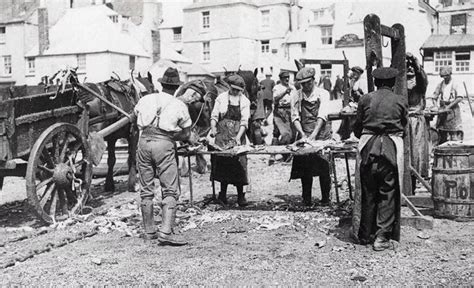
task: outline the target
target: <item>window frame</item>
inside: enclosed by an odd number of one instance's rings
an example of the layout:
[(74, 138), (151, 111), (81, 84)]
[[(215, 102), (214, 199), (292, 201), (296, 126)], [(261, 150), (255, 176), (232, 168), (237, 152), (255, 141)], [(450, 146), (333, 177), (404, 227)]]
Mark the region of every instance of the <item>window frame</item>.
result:
[(433, 56), (434, 62), (434, 72), (439, 73), (440, 68), (446, 66), (453, 68), (453, 57), (454, 51), (450, 50), (442, 50), (438, 51), (435, 51)]
[(210, 28), (210, 12), (208, 9), (207, 11), (203, 11), (201, 12), (201, 16), (202, 20), (201, 27), (203, 30), (209, 30)]
[[(36, 73), (36, 68), (35, 57), (28, 57), (27, 56), (26, 61), (27, 74), (31, 75)], [(34, 65), (31, 65), (32, 64)]]
[(211, 58), (210, 43), (210, 41), (204, 41), (206, 42), (202, 42), (202, 61), (205, 62), (210, 62)]
[[(450, 24), (450, 34), (466, 34), (467, 32), (467, 13), (462, 13), (458, 14), (455, 14), (451, 15)], [(465, 19), (461, 19), (463, 23), (464, 24), (453, 26), (453, 24), (455, 17), (458, 17), (463, 18)], [(453, 27), (461, 28), (461, 32), (460, 33), (453, 29)]]
[[(182, 41), (182, 27), (174, 27), (172, 28), (173, 32), (173, 41), (177, 41), (176, 42)], [(179, 33), (177, 33), (177, 31), (179, 28)]]
[(321, 9), (316, 9), (312, 10), (313, 20), (313, 22), (317, 22), (318, 21), (325, 16), (326, 10), (325, 8), (319, 8)]
[(265, 9), (260, 11), (261, 15), (261, 25), (260, 25), (262, 29), (269, 29), (270, 27), (270, 11), (269, 9)]
[(270, 41), (268, 40), (261, 40), (260, 43), (260, 48), (261, 48), (260, 50), (261, 54), (270, 54)]
[(469, 51), (454, 51), (454, 65), (455, 69), (453, 69), (457, 72), (470, 72), (470, 68), (471, 62), (470, 64), (471, 58), (471, 52)]
[[(0, 26), (0, 39), (0, 44), (5, 44), (6, 42), (6, 26)], [(3, 32), (1, 32), (2, 31), (3, 29)]]
[(80, 72), (85, 72), (87, 68), (87, 59), (86, 54), (76, 54), (77, 68), (78, 66), (77, 71)]
[[(333, 26), (331, 25), (327, 25), (329, 26), (321, 26), (321, 44), (324, 45), (333, 45)], [(323, 32), (324, 31), (326, 31), (326, 33), (324, 33), (325, 34), (329, 31), (330, 33), (330, 35), (323, 35)], [(328, 39), (327, 40), (327, 41), (324, 40)], [(328, 43), (325, 43), (326, 42)]]

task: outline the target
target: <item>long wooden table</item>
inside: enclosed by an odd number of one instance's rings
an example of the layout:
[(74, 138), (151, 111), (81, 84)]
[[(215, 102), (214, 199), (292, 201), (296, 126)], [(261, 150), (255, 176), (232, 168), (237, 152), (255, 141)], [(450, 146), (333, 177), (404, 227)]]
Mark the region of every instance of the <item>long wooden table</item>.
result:
[[(192, 181), (191, 156), (200, 155), (215, 155), (231, 157), (231, 156), (250, 155), (273, 155), (280, 154), (301, 155), (305, 155), (317, 153), (328, 153), (330, 163), (332, 167), (335, 185), (336, 199), (337, 203), (340, 203), (336, 169), (334, 160), (336, 155), (342, 155), (345, 159), (347, 178), (349, 190), (349, 195), (351, 200), (353, 199), (350, 175), (350, 171), (348, 158), (350, 154), (356, 154), (356, 143), (349, 143), (345, 144), (341, 143), (337, 143), (330, 141), (332, 142), (327, 142), (313, 143), (314, 146), (301, 147), (297, 149), (293, 146), (258, 146), (254, 147), (250, 146), (239, 146), (229, 149), (221, 151), (197, 150), (186, 150), (177, 148), (177, 155), (187, 157), (189, 169), (188, 178), (189, 176), (190, 198), (190, 204), (193, 205), (193, 185)], [(212, 181), (213, 197), (215, 200), (216, 196), (214, 182)]]

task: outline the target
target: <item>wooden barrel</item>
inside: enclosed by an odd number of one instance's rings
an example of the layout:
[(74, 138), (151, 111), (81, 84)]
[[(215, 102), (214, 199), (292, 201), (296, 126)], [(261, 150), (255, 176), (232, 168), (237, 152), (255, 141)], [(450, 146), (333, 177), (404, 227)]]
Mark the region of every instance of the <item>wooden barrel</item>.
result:
[(470, 145), (458, 145), (452, 146), (435, 147), (434, 152), (434, 158), (432, 178), (432, 185), (434, 208), (434, 215), (439, 217), (454, 218), (461, 220), (474, 220), (474, 146)]

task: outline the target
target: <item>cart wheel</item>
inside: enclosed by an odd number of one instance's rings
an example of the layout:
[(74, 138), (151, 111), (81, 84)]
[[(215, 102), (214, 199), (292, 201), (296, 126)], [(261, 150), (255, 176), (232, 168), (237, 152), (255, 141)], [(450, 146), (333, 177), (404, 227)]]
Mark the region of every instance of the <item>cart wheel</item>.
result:
[(30, 153), (26, 175), (26, 185), (28, 200), (30, 204), (41, 219), (48, 223), (52, 223), (66, 219), (72, 215), (80, 213), (82, 206), (88, 198), (92, 175), (92, 163), (90, 160), (90, 149), (85, 136), (81, 133), (80, 129), (71, 124), (63, 123), (56, 123), (43, 132), (35, 143)]

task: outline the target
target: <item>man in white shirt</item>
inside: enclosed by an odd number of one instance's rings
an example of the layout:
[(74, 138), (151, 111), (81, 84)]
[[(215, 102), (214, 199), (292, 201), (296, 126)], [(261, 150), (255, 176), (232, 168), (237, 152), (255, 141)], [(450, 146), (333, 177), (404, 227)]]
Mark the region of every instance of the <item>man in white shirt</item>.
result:
[[(310, 67), (304, 67), (296, 74), (296, 79), (301, 85), (302, 88), (291, 94), (291, 119), (298, 133), (300, 138), (297, 142), (303, 142), (315, 140), (328, 140), (332, 138), (332, 131), (331, 126), (328, 122), (327, 115), (332, 111), (329, 105), (330, 97), (329, 92), (316, 86), (314, 82), (315, 69)], [(329, 162), (316, 153), (307, 155), (294, 155), (291, 173), (291, 179), (301, 179), (303, 201), (306, 206), (311, 206), (311, 200), (313, 176), (319, 176), (322, 197), (321, 202), (324, 205), (329, 204), (331, 182), (329, 166)]]
[[(175, 154), (175, 141), (185, 141), (189, 139), (192, 122), (186, 104), (173, 96), (181, 83), (178, 72), (175, 68), (168, 68), (162, 78), (158, 79), (163, 88), (162, 92), (150, 94), (140, 99), (134, 109), (135, 114), (140, 131), (140, 136), (137, 153), (137, 165), (139, 174), (140, 186), (141, 208), (145, 233), (141, 236), (146, 239), (158, 239), (162, 245), (180, 246), (188, 243), (178, 239), (173, 234), (173, 227), (175, 223), (177, 201), (179, 197), (178, 177), (178, 169)], [(153, 204), (154, 192), (154, 177), (159, 178), (162, 194), (162, 223), (158, 232), (154, 224)]]
[[(273, 126), (274, 124), (273, 132), (272, 145), (284, 145), (291, 144), (294, 140), (294, 132), (292, 127), (291, 114), (290, 96), (293, 91), (297, 91), (293, 85), (289, 84), (289, 71), (281, 71), (279, 75), (280, 81), (273, 89), (273, 101), (274, 105), (273, 114)], [(268, 164), (271, 165), (275, 162), (275, 155), (271, 155)]]
[(461, 112), (459, 104), (463, 100), (463, 95), (458, 86), (453, 80), (451, 75), (452, 71), (452, 67), (442, 67), (440, 70), (440, 77), (444, 79), (437, 86), (433, 94), (433, 98), (435, 102), (435, 105), (439, 107), (440, 112), (446, 112), (438, 115), (438, 119), (436, 125), (439, 135), (439, 145), (447, 141), (454, 141), (463, 140), (463, 136)]

